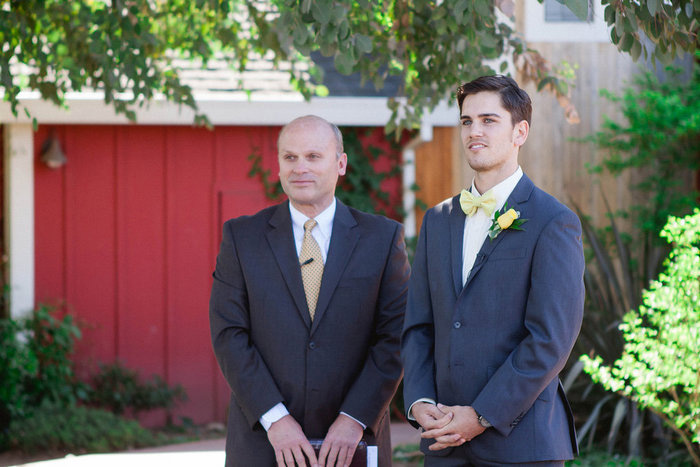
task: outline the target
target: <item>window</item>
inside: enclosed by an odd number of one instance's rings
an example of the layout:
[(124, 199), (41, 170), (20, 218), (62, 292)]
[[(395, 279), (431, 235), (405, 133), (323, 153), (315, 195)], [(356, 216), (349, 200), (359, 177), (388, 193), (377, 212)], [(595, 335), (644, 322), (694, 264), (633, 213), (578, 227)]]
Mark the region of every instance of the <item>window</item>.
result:
[[(581, 22), (581, 20), (565, 5), (556, 0), (544, 0), (545, 22)], [(591, 22), (593, 18), (592, 17), (593, 6), (589, 0), (588, 15), (586, 22)]]
[(525, 2), (524, 23), (525, 39), (529, 42), (555, 42), (559, 43), (566, 42), (610, 42), (609, 30), (603, 18), (603, 5), (599, 2), (588, 1), (588, 17), (586, 21), (579, 20), (569, 8), (555, 0), (545, 0), (541, 3), (533, 0)]

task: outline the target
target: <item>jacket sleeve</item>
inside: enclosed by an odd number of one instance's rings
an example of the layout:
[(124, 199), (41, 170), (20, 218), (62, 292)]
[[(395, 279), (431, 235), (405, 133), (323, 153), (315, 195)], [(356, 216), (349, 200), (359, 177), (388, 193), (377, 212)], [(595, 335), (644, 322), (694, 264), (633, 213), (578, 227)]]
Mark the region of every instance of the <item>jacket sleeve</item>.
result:
[(584, 295), (583, 278), (584, 262), (580, 221), (573, 212), (566, 210), (558, 214), (544, 227), (536, 243), (532, 264), (529, 292), (524, 313), (525, 336), (509, 355), (505, 361), (494, 373), (472, 404), (475, 410), (486, 418), (504, 436), (508, 435), (548, 385), (558, 377), (566, 362), (578, 335), (582, 323)]
[[(428, 276), (427, 257), (427, 244), (429, 211), (424, 217), (412, 267), (401, 345), (401, 352), (404, 368), (404, 402), (406, 410), (419, 399), (426, 398), (437, 400), (435, 377), (434, 348), (434, 324)], [(414, 426), (419, 427), (415, 421), (409, 420)]]
[(230, 221), (224, 225), (222, 241), (213, 277), (209, 311), (211, 337), (215, 355), (224, 376), (252, 428), (263, 414), (278, 403), (283, 401), (283, 397), (258, 351), (250, 340), (250, 319), (248, 297), (244, 274), (238, 257), (233, 233), (234, 223)]
[(358, 377), (350, 388), (342, 403), (341, 411), (355, 417), (376, 433), (378, 424), (388, 407), (401, 379), (402, 370), (400, 358), (400, 336), (406, 302), (407, 286), (410, 269), (406, 253), (403, 229), (402, 225), (396, 225), (382, 276), (376, 305), (374, 337), (365, 362)]

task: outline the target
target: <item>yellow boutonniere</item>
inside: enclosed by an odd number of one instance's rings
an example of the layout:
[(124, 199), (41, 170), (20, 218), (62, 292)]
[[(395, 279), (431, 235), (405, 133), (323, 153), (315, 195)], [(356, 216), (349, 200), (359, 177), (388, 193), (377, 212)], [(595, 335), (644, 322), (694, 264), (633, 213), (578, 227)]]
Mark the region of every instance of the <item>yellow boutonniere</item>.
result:
[(495, 211), (493, 221), (488, 233), (489, 238), (492, 240), (498, 236), (503, 230), (511, 229), (512, 230), (525, 230), (519, 227), (529, 219), (520, 219), (520, 212), (508, 207), (507, 202), (504, 207), (500, 210)]

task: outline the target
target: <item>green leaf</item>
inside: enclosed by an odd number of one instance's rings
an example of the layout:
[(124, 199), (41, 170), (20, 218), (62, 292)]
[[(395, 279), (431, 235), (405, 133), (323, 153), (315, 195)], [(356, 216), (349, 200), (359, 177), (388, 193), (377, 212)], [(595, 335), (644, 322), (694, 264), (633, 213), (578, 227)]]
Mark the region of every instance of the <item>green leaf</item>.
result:
[(615, 17), (616, 13), (614, 7), (611, 5), (609, 5), (605, 7), (604, 14), (604, 18), (607, 24), (609, 25), (614, 23), (615, 21)]
[(320, 97), (327, 97), (329, 94), (329, 90), (326, 86), (322, 85), (317, 85), (314, 90), (316, 95)]
[(641, 54), (642, 49), (642, 45), (641, 44), (638, 40), (634, 40), (634, 42), (630, 51), (631, 58), (635, 61), (637, 61)]
[(457, 21), (458, 25), (462, 23), (465, 13), (469, 5), (468, 0), (458, 0), (454, 5), (452, 11), (454, 17)]
[(372, 52), (372, 39), (368, 36), (361, 34), (357, 34), (355, 37), (355, 45), (357, 50), (360, 54), (364, 54)]
[(310, 12), (312, 4), (312, 0), (302, 0), (301, 5), (301, 11), (303, 14), (307, 14)]
[(660, 10), (660, 6), (661, 0), (647, 0), (646, 2), (646, 6), (649, 13), (652, 17), (656, 15)]
[(625, 33), (622, 37), (619, 45), (620, 49), (626, 52), (630, 51), (635, 40), (633, 35), (629, 33)]
[(329, 23), (331, 19), (331, 14), (330, 10), (326, 6), (326, 4), (322, 2), (314, 1), (311, 6), (311, 10), (313, 17), (316, 21), (322, 25), (325, 25)]
[(494, 15), (492, 2), (489, 0), (474, 0), (472, 4), (474, 9), (479, 16), (484, 20), (493, 16)]
[(356, 62), (355, 60), (350, 52), (338, 52), (335, 57), (334, 63), (336, 68), (341, 74), (348, 75), (353, 72), (353, 68)]

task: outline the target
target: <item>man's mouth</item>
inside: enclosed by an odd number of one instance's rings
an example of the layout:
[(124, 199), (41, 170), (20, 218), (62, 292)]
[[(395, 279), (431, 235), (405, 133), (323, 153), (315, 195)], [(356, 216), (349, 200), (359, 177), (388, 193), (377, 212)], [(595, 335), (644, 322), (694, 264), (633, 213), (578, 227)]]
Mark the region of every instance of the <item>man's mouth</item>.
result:
[(468, 147), (471, 150), (477, 150), (482, 149), (486, 147), (486, 144), (482, 142), (473, 142), (469, 144)]

